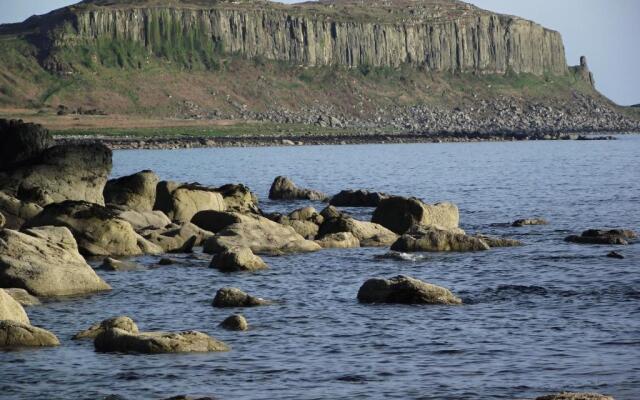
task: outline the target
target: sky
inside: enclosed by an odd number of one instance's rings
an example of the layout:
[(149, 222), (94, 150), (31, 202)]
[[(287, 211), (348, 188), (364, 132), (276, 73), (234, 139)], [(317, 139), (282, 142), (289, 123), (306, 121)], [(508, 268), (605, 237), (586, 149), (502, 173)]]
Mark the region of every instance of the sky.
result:
[[(640, 63), (640, 0), (467, 0), (471, 3), (485, 9), (518, 16), (535, 21), (546, 27), (559, 31), (563, 36), (569, 65), (578, 65), (581, 54), (587, 56), (590, 68), (594, 73), (597, 87), (600, 91), (619, 104), (628, 105), (640, 103), (640, 74), (638, 70)], [(0, 0), (0, 23), (19, 22), (35, 14), (40, 14), (78, 2), (73, 0)], [(282, 1), (290, 4), (296, 1)]]

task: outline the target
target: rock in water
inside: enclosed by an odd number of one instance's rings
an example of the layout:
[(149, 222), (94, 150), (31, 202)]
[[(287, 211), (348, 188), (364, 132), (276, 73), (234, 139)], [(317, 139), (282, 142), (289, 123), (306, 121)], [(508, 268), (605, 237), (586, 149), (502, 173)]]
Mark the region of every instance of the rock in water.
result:
[(0, 289), (0, 320), (4, 320), (13, 321), (29, 325), (30, 321), (22, 305), (6, 292), (2, 289)]
[(583, 232), (581, 236), (573, 235), (566, 237), (564, 241), (582, 244), (592, 244), (615, 245), (627, 245), (629, 240), (637, 238), (637, 234), (630, 230), (619, 229), (607, 230), (592, 229)]
[(259, 202), (257, 197), (247, 186), (240, 184), (227, 184), (216, 189), (223, 197), (227, 210), (243, 213), (260, 213), (258, 206)]
[(303, 200), (324, 201), (329, 197), (323, 193), (314, 190), (298, 188), (293, 181), (286, 177), (278, 176), (274, 181), (270, 189), (269, 195), (269, 199), (276, 200)]
[(478, 238), (483, 241), (492, 248), (507, 247), (518, 247), (524, 244), (520, 241), (513, 239), (498, 237), (494, 237), (481, 234), (477, 234), (472, 237)]
[(58, 346), (60, 343), (57, 337), (49, 331), (26, 324), (14, 321), (0, 320), (0, 348), (33, 347), (49, 347)]
[(416, 198), (407, 198), (396, 196), (382, 200), (374, 212), (372, 222), (377, 223), (385, 227), (398, 234), (403, 234), (409, 230), (412, 226), (432, 226), (447, 230), (458, 228), (459, 222), (459, 212), (457, 206), (451, 203), (440, 203), (433, 205), (429, 205)]
[(45, 207), (41, 213), (26, 223), (26, 227), (51, 226), (62, 226), (70, 229), (77, 241), (80, 251), (84, 254), (90, 256), (132, 256), (144, 254), (143, 247), (140, 243), (145, 240), (135, 232), (129, 223), (118, 218), (117, 213), (105, 207), (95, 204), (79, 201), (66, 201), (61, 203), (52, 204)]
[(152, 332), (134, 333), (116, 328), (112, 328), (99, 333), (94, 340), (95, 351), (102, 352), (139, 353), (146, 354), (180, 353), (197, 352), (215, 352), (228, 351), (231, 349), (226, 344), (198, 331), (191, 331), (175, 333), (159, 332)]
[(156, 188), (159, 181), (158, 176), (152, 171), (146, 170), (135, 174), (107, 181), (104, 191), (104, 197), (107, 204), (121, 205), (128, 209), (140, 212), (152, 211), (156, 197)]
[(358, 293), (358, 300), (362, 303), (387, 303), (410, 304), (454, 305), (462, 304), (462, 300), (445, 288), (405, 276), (398, 276), (387, 280), (385, 279), (370, 279), (363, 284)]
[(613, 397), (592, 393), (582, 393), (562, 392), (562, 393), (543, 396), (536, 398), (536, 400), (614, 400)]
[(103, 260), (103, 263), (97, 268), (105, 271), (132, 271), (138, 269), (140, 266), (137, 264), (132, 262), (122, 261), (108, 257)]
[(385, 193), (375, 192), (370, 192), (362, 190), (344, 190), (332, 197), (330, 201), (330, 205), (340, 207), (377, 207), (381, 201), (389, 198), (390, 196)]
[(232, 331), (247, 331), (249, 326), (247, 321), (244, 316), (240, 315), (232, 315), (224, 320), (220, 325), (224, 329)]
[(5, 191), (21, 199), (43, 206), (53, 203), (69, 200), (84, 201), (104, 205), (103, 191), (112, 167), (112, 152), (106, 146), (96, 143), (91, 144), (59, 145), (46, 149), (38, 159), (32, 164), (27, 164), (0, 174), (0, 188)]
[(21, 120), (12, 120), (0, 119), (0, 171), (13, 168), (38, 158), (46, 149), (52, 146), (54, 142), (52, 137), (49, 132), (40, 125), (29, 123), (25, 123)]
[(184, 223), (190, 222), (195, 215), (199, 212), (209, 210), (222, 211), (226, 211), (226, 204), (222, 195), (214, 189), (195, 184), (187, 184), (183, 185), (172, 182), (160, 182), (157, 187), (156, 202), (154, 209), (163, 211), (171, 220)]
[(432, 228), (414, 228), (406, 234), (402, 236), (391, 246), (391, 250), (402, 252), (457, 252), (480, 251), (489, 250), (490, 246), (482, 239), (476, 237), (468, 236), (462, 233), (443, 230)]
[(388, 229), (378, 224), (370, 222), (359, 221), (347, 216), (339, 216), (341, 217), (326, 219), (319, 228), (318, 238), (322, 240), (327, 236), (335, 233), (344, 232), (348, 232), (358, 239), (361, 247), (372, 247), (389, 246), (397, 240), (397, 235)]
[(99, 277), (79, 253), (77, 245), (71, 233), (66, 227), (46, 227), (29, 229), (22, 232), (7, 230), (0, 231), (0, 286), (26, 289), (29, 293), (39, 296), (70, 296), (110, 290), (110, 286)]
[(5, 291), (8, 294), (15, 300), (23, 306), (34, 306), (42, 304), (37, 297), (33, 296), (23, 289), (15, 288), (6, 288)]
[(139, 332), (137, 325), (130, 317), (122, 316), (110, 318), (93, 325), (87, 329), (74, 335), (72, 339), (74, 340), (83, 339), (95, 339), (100, 334), (110, 329), (120, 329), (127, 332), (135, 334)]
[(245, 271), (252, 272), (265, 269), (269, 269), (267, 265), (261, 258), (257, 256), (248, 248), (231, 248), (215, 255), (211, 263), (210, 267), (215, 268), (223, 272), (234, 272)]
[(352, 232), (337, 232), (339, 233), (334, 233), (323, 236), (322, 239), (314, 241), (322, 247), (326, 249), (335, 248), (341, 249), (356, 248), (360, 247), (360, 243), (359, 239), (354, 236)]
[(114, 209), (114, 211), (120, 219), (124, 220), (130, 223), (136, 232), (144, 230), (159, 230), (171, 225), (171, 220), (161, 211), (148, 211), (142, 212), (131, 210), (127, 210), (125, 211)]
[(190, 222), (203, 229), (210, 232), (217, 233), (234, 224), (242, 222), (244, 220), (241, 214), (234, 212), (225, 212), (210, 210), (204, 210), (206, 211), (201, 211), (194, 215), (194, 216)]
[(546, 220), (541, 218), (533, 218), (531, 219), (520, 219), (513, 222), (512, 225), (514, 227), (535, 226), (533, 225), (547, 225), (550, 223)]
[(625, 259), (625, 257), (621, 254), (617, 252), (613, 251), (609, 253), (608, 252), (607, 257), (611, 258), (620, 259)]
[(273, 303), (271, 302), (257, 297), (251, 296), (237, 288), (226, 287), (218, 290), (212, 304), (215, 307), (251, 307), (269, 305)]
[(215, 254), (229, 248), (244, 247), (250, 248), (256, 254), (263, 254), (274, 255), (311, 252), (317, 251), (322, 248), (313, 241), (306, 240), (291, 227), (282, 225), (263, 217), (252, 215), (242, 216), (242, 222), (234, 224), (221, 231), (215, 236), (205, 241), (204, 246), (204, 252), (211, 254)]

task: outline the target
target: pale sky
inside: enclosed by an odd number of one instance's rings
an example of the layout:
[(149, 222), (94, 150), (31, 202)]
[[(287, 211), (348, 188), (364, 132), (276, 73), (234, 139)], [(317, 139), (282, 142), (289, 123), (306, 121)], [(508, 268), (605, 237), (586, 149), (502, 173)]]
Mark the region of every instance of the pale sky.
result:
[[(627, 105), (640, 103), (640, 44), (640, 0), (469, 0), (467, 1), (485, 9), (519, 16), (536, 21), (546, 27), (560, 31), (564, 39), (569, 65), (577, 64), (581, 55), (586, 55), (595, 77), (598, 89), (619, 104)], [(0, 23), (19, 22), (35, 14), (40, 14), (78, 2), (71, 0), (0, 0)], [(295, 1), (283, 1), (291, 4)]]

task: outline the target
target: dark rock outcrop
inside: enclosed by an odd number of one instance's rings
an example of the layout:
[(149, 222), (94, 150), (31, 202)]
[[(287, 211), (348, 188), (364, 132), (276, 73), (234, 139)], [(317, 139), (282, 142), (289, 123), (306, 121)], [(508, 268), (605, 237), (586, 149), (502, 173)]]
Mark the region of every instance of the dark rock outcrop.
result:
[(196, 331), (190, 331), (174, 333), (160, 332), (147, 332), (135, 333), (116, 328), (112, 328), (99, 333), (94, 340), (95, 351), (102, 352), (137, 353), (146, 354), (180, 353), (203, 352), (213, 352), (228, 351), (231, 349), (226, 344), (213, 338), (206, 334)]
[(21, 120), (12, 120), (0, 119), (0, 171), (15, 168), (23, 164), (31, 162), (39, 157), (45, 150), (53, 145), (53, 139), (47, 130), (40, 125), (29, 123), (25, 123)]
[(158, 177), (153, 171), (145, 170), (132, 175), (110, 180), (107, 183), (104, 190), (104, 196), (106, 204), (113, 204), (123, 206), (128, 209), (140, 212), (152, 211), (155, 202), (157, 185), (159, 181)]
[(214, 189), (196, 184), (180, 184), (168, 181), (162, 181), (157, 185), (156, 198), (154, 209), (162, 211), (173, 221), (182, 222), (190, 222), (198, 212), (210, 210), (219, 211), (225, 211), (227, 206), (222, 195)]
[(459, 252), (480, 251), (489, 250), (490, 246), (482, 239), (477, 237), (469, 236), (461, 232), (444, 230), (433, 228), (428, 228), (416, 227), (411, 230), (402, 236), (391, 246), (391, 250), (402, 252)]
[(358, 295), (359, 302), (364, 303), (387, 303), (410, 304), (454, 305), (462, 304), (462, 300), (445, 288), (438, 286), (409, 277), (403, 276), (399, 276), (389, 279), (371, 279), (365, 282), (359, 290)]
[(239, 315), (233, 315), (225, 319), (220, 325), (224, 329), (232, 331), (245, 331), (249, 329), (248, 322), (244, 316), (237, 314)]
[(222, 308), (231, 307), (249, 307), (262, 306), (271, 304), (273, 302), (249, 295), (241, 290), (236, 288), (227, 287), (219, 290), (217, 292), (212, 303), (213, 306)]
[(433, 205), (429, 205), (416, 198), (407, 198), (395, 196), (384, 200), (382, 200), (374, 212), (372, 222), (377, 223), (385, 227), (398, 234), (403, 234), (409, 230), (412, 226), (432, 226), (442, 229), (453, 229), (458, 228), (459, 220), (459, 212), (457, 206), (451, 203), (440, 203)]
[(593, 393), (585, 393), (565, 392), (556, 394), (548, 395), (538, 397), (534, 400), (614, 400), (614, 397)]
[(330, 201), (330, 205), (338, 207), (377, 207), (381, 201), (389, 198), (390, 196), (385, 193), (364, 191), (365, 190), (344, 190), (332, 197)]
[(535, 226), (533, 225), (547, 225), (550, 223), (546, 220), (541, 218), (529, 218), (527, 219), (519, 219), (513, 222), (512, 225), (514, 227)]
[(572, 235), (565, 238), (565, 241), (582, 244), (591, 244), (614, 245), (627, 245), (629, 240), (637, 239), (637, 234), (631, 230), (617, 229), (609, 230), (591, 229), (583, 232), (580, 236)]
[(329, 197), (323, 193), (310, 189), (298, 188), (293, 181), (286, 177), (279, 176), (273, 182), (269, 192), (269, 199), (276, 200), (303, 200), (324, 201)]

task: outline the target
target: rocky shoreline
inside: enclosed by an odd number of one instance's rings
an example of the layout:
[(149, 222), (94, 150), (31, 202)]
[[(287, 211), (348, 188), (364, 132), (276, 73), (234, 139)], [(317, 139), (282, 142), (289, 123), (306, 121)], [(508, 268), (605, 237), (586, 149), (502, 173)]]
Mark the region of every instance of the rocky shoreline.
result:
[(608, 132), (594, 132), (542, 134), (507, 133), (485, 134), (452, 133), (432, 134), (401, 133), (381, 134), (337, 134), (297, 135), (254, 135), (207, 137), (198, 136), (184, 137), (122, 137), (100, 136), (55, 136), (54, 140), (59, 144), (77, 144), (99, 142), (114, 150), (149, 149), (167, 150), (176, 149), (201, 148), (256, 147), (342, 145), (388, 144), (419, 143), (448, 143), (493, 142), (556, 140), (616, 140), (615, 134), (620, 134), (620, 132), (606, 131)]

